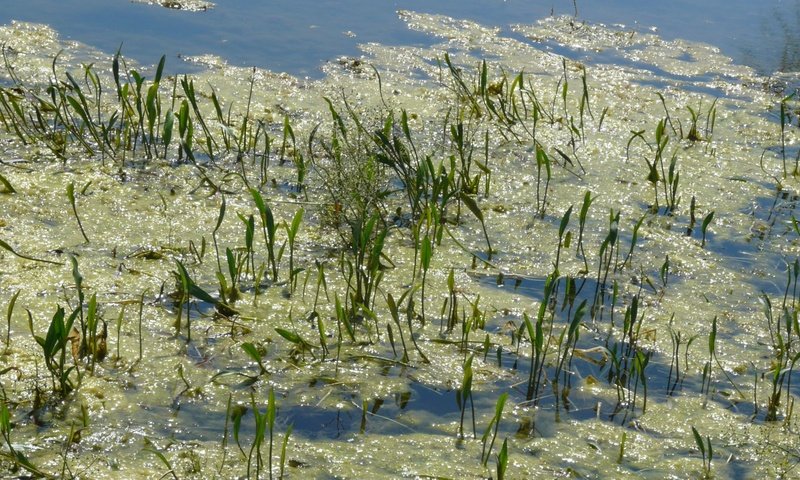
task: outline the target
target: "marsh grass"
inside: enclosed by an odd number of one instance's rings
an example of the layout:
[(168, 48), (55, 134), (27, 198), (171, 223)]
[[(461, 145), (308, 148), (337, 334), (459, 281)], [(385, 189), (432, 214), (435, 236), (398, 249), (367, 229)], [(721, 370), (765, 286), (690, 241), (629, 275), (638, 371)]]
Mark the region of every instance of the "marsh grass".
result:
[(72, 355), (77, 363), (78, 350), (72, 340), (73, 325), (80, 312), (74, 309), (68, 317), (62, 307), (58, 307), (52, 318), (45, 337), (37, 336), (34, 331), (32, 314), (28, 310), (28, 320), (31, 333), (42, 350), (45, 365), (51, 377), (53, 391), (57, 393), (63, 398), (67, 397), (72, 392), (79, 387), (81, 380), (81, 372), (76, 364), (68, 365), (67, 354), (67, 342), (73, 343)]
[(22, 290), (17, 290), (11, 297), (8, 304), (6, 312), (6, 324), (7, 328), (5, 346), (4, 352), (7, 353), (11, 350), (11, 322), (15, 305), (18, 298)]
[[(499, 426), (505, 404), (508, 398), (508, 393), (504, 392), (499, 396), (495, 406), (495, 411), (494, 415), (487, 426), (481, 438), (482, 444), (482, 450), (481, 459), (484, 466), (487, 465), (489, 458), (499, 430)], [(491, 440), (487, 446), (487, 442), (491, 434)]]
[(145, 445), (142, 451), (149, 453), (153, 455), (167, 468), (166, 472), (162, 474), (162, 478), (166, 477), (167, 475), (171, 475), (174, 480), (180, 480), (172, 464), (163, 452), (151, 441), (150, 441), (146, 436), (144, 441)]
[(16, 191), (10, 182), (6, 177), (1, 174), (0, 175), (0, 184), (3, 188), (3, 189), (0, 193), (7, 194), (11, 194), (16, 193)]
[(702, 238), (701, 247), (705, 247), (708, 228), (713, 220), (714, 218), (715, 212), (711, 210), (704, 218), (701, 227), (702, 234)]
[(475, 425), (474, 402), (472, 393), (473, 371), (472, 363), (475, 355), (470, 355), (465, 361), (463, 367), (463, 376), (460, 387), (456, 392), (456, 399), (460, 412), (460, 420), (458, 434), (459, 439), (465, 438), (464, 429), (464, 419), (467, 408), (467, 401), (469, 400), (472, 413), (473, 437), (475, 437)]
[(64, 265), (61, 263), (49, 260), (32, 257), (18, 252), (13, 248), (6, 242), (0, 239), (0, 248), (1, 248), (9, 252), (13, 255), (20, 258), (31, 261), (49, 264), (54, 265)]
[(75, 197), (74, 190), (74, 182), (70, 182), (66, 188), (66, 193), (72, 209), (72, 211), (78, 224), (81, 233), (86, 243), (90, 243), (89, 239), (85, 232), (83, 225), (78, 214)]
[(711, 471), (713, 456), (713, 449), (709, 437), (706, 437), (705, 444), (697, 429), (693, 426), (691, 427), (696, 446), (702, 455), (703, 478), (712, 478), (713, 476)]
[[(652, 190), (652, 210), (633, 213), (630, 246), (620, 238), (621, 207), (613, 203), (607, 217), (591, 210), (600, 195), (586, 189), (595, 183), (579, 159), (608, 114), (591, 88), (586, 66), (565, 62), (546, 88), (536, 87), (541, 79), (481, 62), (477, 68), (458, 65), (445, 53), (441, 80), (450, 102), (432, 122), (382, 99), (382, 106), (364, 107), (350, 98), (326, 99), (325, 121), (313, 126), (295, 122), (291, 111), (275, 124), (257, 118), (253, 71), (243, 116), (216, 91), (187, 76), (165, 82), (163, 56), (151, 81), (127, 67), (118, 51), (111, 65), (116, 93), (104, 96), (102, 72), (86, 64), (79, 74), (57, 72), (54, 60), (51, 83), (42, 90), (17, 82), (13, 88), (0, 88), (0, 123), (23, 142), (43, 144), (64, 163), (78, 152), (112, 159), (122, 171), (160, 159), (192, 164), (194, 179), (211, 195), (221, 194), (212, 236), (216, 262), (203, 262), (207, 229), (199, 248), (192, 238), (189, 251), (174, 259), (176, 337), (216, 344), (227, 340), (257, 374), (234, 373), (235, 367), (212, 374), (212, 381), (233, 373), (247, 378), (238, 387), (250, 387), (255, 433), (246, 452), (238, 434), (249, 407), (233, 406), (229, 391), (222, 443), (222, 474), (230, 428), (250, 477), (273, 476), (273, 447), (277, 405), (270, 387), (265, 412), (257, 409), (265, 394), (253, 386), (266, 380), (278, 386), (288, 375), (304, 371), (327, 378), (335, 341), (335, 382), (350, 388), (348, 362), (369, 358), (390, 365), (381, 374), (420, 383), (412, 372), (456, 358), (462, 370), (444, 381), (461, 383), (456, 392), (459, 443), (466, 440), (465, 417), (471, 409), (473, 438), (477, 438), (475, 394), (494, 387), (502, 389), (481, 439), (480, 465), (485, 469), (495, 449), (498, 479), (507, 475), (510, 444), (494, 449), (506, 403), (571, 415), (573, 378), (603, 377), (617, 397), (610, 420), (625, 426), (652, 403), (695, 383), (690, 365), (692, 337), (670, 327), (671, 355), (666, 393), (653, 386), (657, 347), (654, 337), (662, 302), (680, 282), (679, 256), (639, 242), (641, 225), (655, 214), (677, 215), (681, 200), (678, 152), (712, 141), (717, 102), (705, 111), (687, 106), (690, 122), (684, 125), (660, 97), (666, 113), (656, 126), (654, 139), (645, 129), (631, 132), (625, 154), (643, 155), (647, 175), (643, 198)], [(488, 207), (505, 172), (495, 157), (497, 148), (511, 150), (535, 180), (535, 205), (526, 213), (552, 232), (550, 245), (536, 245), (553, 269), (536, 288), (534, 303), (514, 311), (455, 275), (485, 267), (498, 286), (508, 290), (523, 277), (506, 270), (505, 245), (496, 252), (490, 240), (494, 220)], [(80, 383), (84, 364), (93, 371), (107, 340), (103, 292), (88, 294), (73, 256), (74, 307), (56, 311), (45, 339), (37, 336), (54, 391), (67, 399)], [(764, 299), (773, 357), (763, 371), (773, 390), (766, 397), (768, 421), (792, 415), (791, 375), (798, 357), (796, 300), (799, 266), (790, 266), (782, 308), (773, 310), (767, 295)], [(700, 392), (710, 394), (714, 364), (736, 385), (716, 355), (717, 319), (713, 320)], [(292, 169), (282, 180), (292, 190), (282, 199), (269, 164), (273, 157)], [(138, 299), (138, 363), (146, 360), (143, 349), (146, 288)], [(321, 231), (339, 237), (322, 259), (311, 246)], [(240, 316), (233, 303), (252, 295), (256, 321)], [(204, 332), (191, 324), (206, 303), (216, 308)], [(517, 315), (503, 331), (511, 336), (510, 347), (496, 334), (498, 318)], [(234, 234), (224, 228), (228, 205), (239, 208)], [(707, 476), (711, 469), (711, 443), (698, 442)], [(584, 192), (576, 227), (573, 206), (563, 202), (577, 192)], [(537, 434), (515, 410), (519, 438)], [(443, 296), (438, 338), (430, 338), (435, 326), (436, 294)], [(11, 316), (19, 290), (8, 303), (6, 349), (11, 345)], [(209, 295), (206, 282), (215, 267), (220, 298)], [(86, 243), (72, 183), (66, 192)], [(290, 425), (280, 447), (280, 477), (284, 472)], [(162, 451), (149, 447), (168, 470), (164, 475), (178, 475)], [(368, 401), (361, 400), (361, 432), (367, 436)], [(2, 430), (13, 462), (37, 475), (16, 458), (5, 425)], [(714, 215), (713, 210), (702, 220), (702, 246)], [(265, 313), (284, 306), (288, 312), (274, 322)], [(231, 331), (212, 338), (222, 320), (231, 322)], [(623, 463), (627, 436), (623, 431), (616, 462)], [(2, 240), (1, 247), (22, 259), (58, 264), (18, 254)], [(70, 366), (64, 353), (70, 341), (77, 356)], [(689, 234), (695, 227), (695, 198), (691, 198)], [(264, 276), (268, 300), (256, 305)], [(117, 359), (119, 352), (123, 307), (117, 322)], [(583, 354), (589, 350), (602, 356), (590, 365)], [(563, 212), (557, 229), (549, 219), (554, 211)], [(313, 307), (304, 295), (309, 282), (314, 290)], [(298, 276), (305, 272), (301, 297), (297, 291)], [(487, 370), (498, 378), (477, 383)], [(496, 347), (497, 365), (487, 356)], [(664, 258), (660, 269), (650, 261)]]

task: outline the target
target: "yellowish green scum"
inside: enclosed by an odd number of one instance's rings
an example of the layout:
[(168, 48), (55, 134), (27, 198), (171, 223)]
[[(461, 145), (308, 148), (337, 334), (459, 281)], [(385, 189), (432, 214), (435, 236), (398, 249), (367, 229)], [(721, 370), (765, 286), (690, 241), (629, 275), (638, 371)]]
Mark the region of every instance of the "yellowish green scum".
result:
[[(189, 58), (204, 70), (188, 77), (163, 76), (154, 88), (157, 68), (61, 39), (47, 26), (17, 23), (0, 27), (4, 56), (0, 140), (0, 303), (3, 307), (1, 382), (3, 405), (0, 465), (4, 475), (98, 478), (273, 478), (641, 478), (763, 478), (796, 475), (800, 454), (794, 410), (798, 330), (797, 107), (788, 79), (768, 79), (730, 61), (714, 47), (559, 17), (512, 27), (513, 35), (468, 21), (403, 11), (408, 27), (442, 39), (430, 48), (362, 44), (363, 56), (327, 63), (320, 81), (231, 65), (216, 56)], [(79, 332), (48, 352), (48, 329), (60, 306)], [(273, 218), (273, 276), (266, 209)], [(507, 394), (495, 434), (496, 405)]]

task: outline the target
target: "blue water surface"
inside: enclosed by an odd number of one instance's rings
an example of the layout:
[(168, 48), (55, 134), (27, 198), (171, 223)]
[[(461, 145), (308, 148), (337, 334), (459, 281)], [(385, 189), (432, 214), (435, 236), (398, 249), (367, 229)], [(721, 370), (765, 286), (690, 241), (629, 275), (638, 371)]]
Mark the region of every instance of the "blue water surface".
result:
[(322, 63), (344, 55), (359, 55), (357, 45), (366, 41), (395, 45), (426, 45), (437, 41), (425, 35), (408, 30), (395, 12), (400, 9), (442, 14), (505, 28), (514, 23), (531, 23), (550, 14), (576, 14), (579, 20), (609, 24), (620, 24), (643, 31), (654, 29), (666, 39), (681, 38), (713, 44), (738, 63), (750, 65), (763, 74), (800, 69), (800, 0), (668, 0), (658, 1), (626, 0), (392, 0), (216, 0), (216, 8), (203, 12), (188, 12), (121, 0), (0, 0), (0, 24), (16, 20), (46, 23), (58, 30), (64, 39), (73, 39), (112, 53), (122, 44), (124, 54), (144, 63), (153, 63), (165, 53), (171, 70), (189, 69), (176, 58), (182, 55), (216, 54), (239, 66), (257, 66), (300, 76), (319, 77)]

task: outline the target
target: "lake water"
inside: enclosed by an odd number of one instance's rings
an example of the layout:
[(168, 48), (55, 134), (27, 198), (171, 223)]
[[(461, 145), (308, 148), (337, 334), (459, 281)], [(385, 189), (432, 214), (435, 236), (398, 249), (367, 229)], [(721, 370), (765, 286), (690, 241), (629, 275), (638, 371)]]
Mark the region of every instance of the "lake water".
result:
[(358, 44), (368, 42), (402, 45), (428, 45), (433, 38), (407, 29), (395, 12), (401, 9), (442, 14), (505, 28), (514, 23), (528, 23), (551, 14), (575, 14), (576, 6), (579, 20), (622, 25), (639, 30), (655, 29), (665, 39), (681, 38), (713, 44), (738, 63), (750, 65), (763, 74), (800, 69), (800, 35), (794, 27), (800, 23), (800, 0), (727, 0), (642, 2), (634, 0), (609, 0), (592, 2), (564, 0), (537, 1), (501, 0), (435, 1), (413, 0), (376, 1), (372, 0), (277, 0), (266, 2), (239, 0), (218, 0), (214, 9), (196, 13), (134, 3), (129, 0), (45, 0), (7, 1), (0, 12), (0, 23), (20, 20), (50, 24), (65, 38), (77, 40), (111, 53), (122, 44), (124, 53), (144, 63), (154, 62), (163, 54), (167, 54), (169, 68), (178, 70), (189, 68), (174, 59), (180, 55), (217, 54), (237, 65), (263, 67), (300, 76), (320, 77), (320, 64), (343, 55), (359, 55)]

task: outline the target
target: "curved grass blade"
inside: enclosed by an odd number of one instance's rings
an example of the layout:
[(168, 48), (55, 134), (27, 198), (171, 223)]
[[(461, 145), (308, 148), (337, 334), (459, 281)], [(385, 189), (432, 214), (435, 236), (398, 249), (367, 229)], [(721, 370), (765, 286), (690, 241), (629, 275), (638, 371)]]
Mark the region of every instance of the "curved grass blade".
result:
[(3, 188), (3, 189), (0, 193), (4, 193), (9, 194), (16, 193), (16, 191), (8, 180), (1, 174), (0, 175), (0, 184), (2, 184)]
[(31, 257), (17, 252), (7, 243), (0, 238), (0, 247), (8, 251), (17, 257), (32, 261), (51, 264), (56, 265), (63, 265), (63, 263), (42, 259)]

